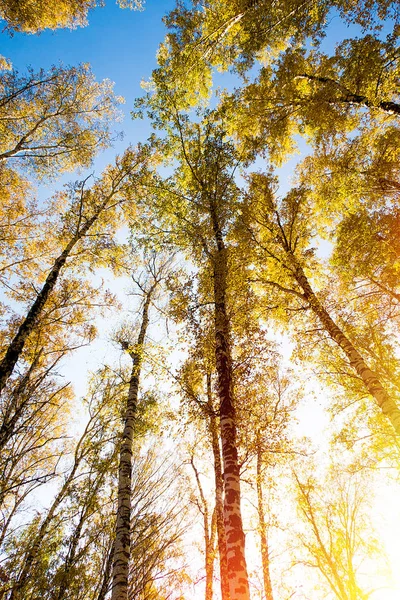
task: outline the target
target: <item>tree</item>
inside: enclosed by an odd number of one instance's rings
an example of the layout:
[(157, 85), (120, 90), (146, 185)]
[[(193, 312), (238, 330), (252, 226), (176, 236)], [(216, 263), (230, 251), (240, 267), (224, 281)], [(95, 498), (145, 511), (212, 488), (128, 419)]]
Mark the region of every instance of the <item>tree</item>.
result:
[[(33, 4), (28, 0), (1, 0), (0, 7), (0, 18), (4, 19), (7, 23), (7, 29), (10, 31), (22, 31), (28, 33), (36, 33), (48, 28), (53, 29), (68, 27), (73, 28), (86, 25), (88, 12), (92, 9), (102, 4), (97, 0), (67, 0), (48, 2), (41, 0)], [(119, 0), (119, 3), (122, 8), (141, 8), (143, 3), (139, 0)]]
[[(77, 349), (90, 343), (96, 335), (96, 328), (93, 324), (93, 309), (103, 306), (110, 310), (115, 301), (107, 291), (103, 296), (99, 289), (93, 288), (80, 278), (60, 279), (58, 289), (53, 293), (39, 318), (24, 350), (24, 360), (15, 371), (13, 380), (5, 387), (0, 403), (0, 449), (2, 450), (10, 443), (28, 430), (33, 431), (33, 424), (39, 413), (44, 413), (53, 400), (53, 386), (60, 385), (56, 370), (64, 358)], [(18, 316), (12, 315), (6, 328), (2, 333), (4, 338), (13, 330)], [(19, 287), (17, 295), (31, 292), (25, 281)], [(70, 384), (61, 383), (61, 388), (66, 389)]]
[(16, 525), (22, 518), (31, 498), (37, 490), (58, 476), (60, 456), (66, 435), (67, 427), (67, 417), (70, 407), (71, 391), (64, 382), (60, 383), (55, 376), (51, 377), (51, 371), (49, 367), (28, 384), (24, 391), (24, 395), (31, 391), (29, 409), (25, 408), (12, 434), (2, 446), (0, 465), (1, 484), (0, 488), (1, 528), (0, 539), (2, 546), (7, 545)]
[(129, 387), (123, 419), (124, 425), (119, 463), (118, 492), (118, 501), (113, 569), (112, 600), (128, 600), (128, 581), (131, 545), (131, 528), (132, 460), (135, 430), (135, 425), (138, 407), (138, 399), (140, 379), (146, 335), (149, 324), (149, 313), (151, 305), (161, 283), (168, 273), (168, 261), (163, 262), (154, 254), (145, 261), (144, 272), (144, 282), (139, 278), (133, 278), (143, 296), (143, 303), (138, 335), (135, 342), (121, 338), (121, 347), (128, 352), (132, 361), (132, 369), (129, 381)]
[[(105, 80), (98, 84), (86, 63), (77, 67), (53, 67), (48, 71), (41, 70), (35, 73), (31, 68), (26, 75), (21, 75), (15, 70), (3, 73), (0, 78), (0, 109), (1, 125), (0, 162), (4, 164), (27, 168), (40, 177), (56, 177), (60, 172), (73, 170), (79, 167), (88, 167), (98, 151), (110, 145), (113, 136), (109, 125), (119, 117), (117, 106), (122, 100), (114, 95), (111, 81)], [(5, 186), (8, 182), (1, 166), (1, 184)]]
[(209, 1), (206, 5), (196, 0), (187, 6), (182, 3), (167, 15), (165, 21), (169, 29), (165, 42), (161, 46), (158, 57), (160, 68), (153, 73), (153, 80), (157, 83), (169, 70), (169, 83), (172, 88), (186, 90), (186, 101), (193, 104), (210, 92), (213, 69), (235, 71), (241, 75), (246, 75), (250, 69), (261, 62), (270, 63), (290, 46), (295, 47), (305, 46), (310, 39), (317, 46), (325, 34), (332, 9), (338, 11), (345, 22), (357, 22), (365, 29), (379, 29), (382, 19), (394, 17), (397, 24), (398, 15), (395, 2), (363, 2), (336, 0), (329, 2), (318, 2), (312, 6), (300, 1), (281, 3), (277, 7), (266, 0), (256, 1)]
[[(332, 318), (323, 302), (314, 291), (304, 269), (312, 271), (315, 267), (313, 250), (309, 246), (313, 234), (308, 218), (310, 208), (308, 204), (305, 190), (293, 189), (279, 204), (274, 200), (270, 177), (256, 173), (252, 178), (251, 202), (248, 206), (250, 211), (250, 235), (254, 242), (261, 259), (261, 269), (264, 274), (266, 263), (270, 266), (268, 273), (254, 280), (260, 284), (264, 284), (282, 292), (285, 296), (300, 299), (303, 306), (312, 311), (328, 335), (341, 349), (368, 392), (375, 400), (382, 412), (389, 420), (396, 434), (400, 434), (400, 410), (394, 398), (385, 388), (377, 374), (370, 369), (363, 357), (350, 339)], [(262, 203), (257, 207), (258, 199)]]
[[(218, 547), (221, 596), (225, 600), (229, 600), (229, 579), (227, 567), (227, 553), (224, 522), (224, 486), (218, 416), (214, 387), (215, 375), (215, 366), (213, 358), (213, 344), (210, 338), (212, 319), (210, 311), (196, 319), (190, 305), (186, 309), (186, 322), (193, 331), (194, 340), (191, 349), (191, 354), (178, 373), (177, 380), (180, 390), (189, 406), (190, 415), (194, 410), (196, 417), (200, 417), (213, 458), (214, 484), (215, 507), (209, 524), (209, 511), (206, 498), (202, 493), (200, 479), (196, 478), (199, 491), (203, 515), (205, 538), (206, 594), (212, 594), (212, 576), (215, 551), (213, 547), (213, 527), (216, 526)], [(201, 317), (205, 320), (204, 325), (200, 321)], [(180, 305), (179, 312), (183, 309)]]
[[(43, 575), (42, 560), (46, 561), (54, 555), (47, 546), (47, 541), (55, 554), (60, 548), (64, 528), (66, 504), (82, 492), (84, 497), (87, 490), (89, 500), (93, 499), (92, 492), (96, 495), (100, 488), (106, 484), (105, 477), (108, 469), (113, 471), (112, 465), (116, 458), (116, 443), (118, 436), (114, 430), (118, 413), (118, 405), (115, 401), (118, 396), (118, 388), (100, 374), (93, 383), (88, 395), (87, 406), (89, 417), (84, 430), (72, 450), (71, 464), (67, 465), (62, 484), (44, 515), (33, 522), (28, 530), (29, 539), (24, 547), (22, 543), (23, 552), (17, 554), (17, 564), (13, 565), (12, 557), (10, 557), (10, 571), (12, 564), (13, 578), (9, 599), (11, 600), (35, 596), (39, 586), (37, 582)], [(76, 541), (72, 532), (70, 551), (74, 553), (81, 534), (84, 519), (75, 534)], [(85, 501), (86, 508), (82, 507), (84, 517), (92, 504)], [(59, 581), (59, 592), (63, 592), (66, 582)], [(54, 534), (60, 538), (54, 547)], [(44, 573), (46, 579), (51, 573)], [(61, 453), (68, 449), (63, 447)], [(70, 555), (71, 562), (74, 557)]]
[[(338, 45), (332, 57), (315, 50), (307, 51), (303, 46), (292, 45), (273, 62), (262, 67), (257, 78), (233, 93), (224, 95), (221, 102), (223, 108), (229, 115), (230, 127), (240, 145), (250, 144), (261, 153), (267, 150), (271, 160), (281, 164), (296, 147), (296, 136), (301, 136), (311, 143), (323, 154), (330, 143), (335, 154), (342, 144), (345, 148), (351, 147), (356, 132), (361, 132), (365, 139), (366, 147), (362, 149), (359, 144), (355, 165), (370, 153), (376, 138), (384, 137), (386, 133), (398, 129), (398, 119), (400, 112), (396, 82), (399, 76), (397, 56), (397, 36), (395, 31), (384, 42), (377, 36), (369, 34), (360, 39), (346, 39)], [(309, 169), (307, 177), (318, 182), (318, 176)], [(350, 164), (343, 162), (343, 167), (349, 169)], [(321, 168), (321, 177), (325, 176)]]
[(235, 372), (237, 381), (239, 408), (239, 437), (241, 465), (242, 471), (246, 472), (246, 479), (249, 485), (255, 488), (257, 520), (257, 532), (259, 539), (261, 559), (261, 569), (265, 600), (274, 600), (274, 591), (271, 574), (272, 556), (269, 537), (269, 525), (273, 519), (266, 507), (265, 495), (271, 491), (279, 473), (286, 461), (296, 450), (286, 431), (298, 401), (290, 387), (290, 373), (284, 374), (278, 357), (268, 343), (257, 345), (256, 340), (246, 340), (248, 358), (245, 361), (243, 355), (237, 358), (238, 367)]
[(302, 481), (298, 475), (294, 474), (297, 490), (298, 512), (304, 527), (298, 536), (304, 555), (303, 565), (318, 571), (320, 576), (325, 580), (326, 587), (334, 597), (340, 600), (360, 600), (368, 598), (372, 590), (366, 589), (366, 584), (362, 581), (363, 563), (367, 563), (364, 568), (371, 569), (373, 564), (382, 559), (381, 551), (374, 537), (372, 524), (368, 512), (368, 507), (371, 497), (362, 474), (347, 472), (335, 472), (333, 467), (323, 484), (319, 484), (315, 477), (309, 477), (307, 481)]
[(189, 118), (176, 110), (175, 95), (164, 89), (149, 100), (149, 111), (158, 127), (165, 127), (168, 133), (168, 139), (160, 141), (163, 151), (171, 153), (178, 162), (178, 166), (170, 182), (154, 182), (158, 197), (154, 194), (147, 206), (157, 223), (161, 223), (160, 229), (169, 233), (169, 242), (189, 254), (190, 258), (200, 269), (197, 281), (206, 302), (210, 302), (213, 307), (213, 338), (224, 473), (224, 518), (230, 590), (230, 597), (234, 598), (241, 594), (247, 599), (249, 592), (244, 550), (244, 536), (240, 505), (240, 476), (236, 440), (236, 412), (233, 387), (232, 364), (232, 349), (230, 305), (239, 288), (231, 286), (233, 280), (231, 269), (234, 251), (227, 236), (239, 201), (239, 191), (234, 179), (235, 171), (245, 160), (245, 156), (239, 156), (224, 131), (223, 124), (214, 113), (205, 114), (201, 123), (190, 122)]

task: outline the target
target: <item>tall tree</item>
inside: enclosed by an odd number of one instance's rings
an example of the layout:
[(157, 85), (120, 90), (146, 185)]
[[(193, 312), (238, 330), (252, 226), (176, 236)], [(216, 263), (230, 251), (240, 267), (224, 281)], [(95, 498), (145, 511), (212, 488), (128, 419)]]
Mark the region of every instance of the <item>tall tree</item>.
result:
[[(119, 114), (117, 107), (122, 99), (115, 96), (110, 81), (97, 82), (88, 65), (81, 65), (77, 67), (52, 67), (49, 71), (34, 72), (31, 68), (26, 75), (20, 75), (16, 70), (2, 73), (0, 79), (0, 107), (1, 125), (0, 162), (15, 166), (26, 167), (41, 177), (46, 176), (54, 178), (61, 172), (89, 166), (98, 150), (109, 146), (113, 136), (110, 124), (118, 118)], [(1, 183), (6, 185), (2, 171)]]
[(217, 379), (217, 387), (224, 472), (224, 515), (230, 594), (231, 600), (250, 597), (244, 549), (245, 541), (240, 503), (240, 477), (236, 439), (236, 412), (234, 396), (232, 368), (232, 344), (230, 314), (230, 302), (235, 293), (231, 290), (232, 274), (230, 270), (232, 249), (227, 238), (232, 217), (236, 209), (239, 195), (233, 176), (241, 160), (223, 131), (223, 126), (214, 114), (205, 115), (202, 123), (190, 123), (188, 116), (177, 113), (174, 94), (158, 93), (150, 101), (150, 111), (157, 124), (166, 127), (168, 132), (168, 142), (160, 141), (165, 153), (170, 152), (180, 162), (170, 182), (154, 182), (159, 198), (153, 195), (149, 209), (162, 223), (162, 229), (170, 232), (170, 241), (183, 250), (190, 253), (190, 258), (201, 268), (198, 279), (200, 285), (213, 307), (213, 338)]
[(144, 278), (133, 278), (142, 295), (142, 311), (136, 340), (121, 339), (122, 348), (128, 353), (132, 361), (132, 368), (129, 383), (129, 387), (123, 419), (124, 425), (119, 463), (118, 492), (118, 501), (113, 569), (112, 600), (128, 600), (128, 588), (129, 566), (131, 554), (131, 523), (132, 515), (131, 507), (132, 485), (132, 459), (136, 420), (138, 407), (138, 399), (140, 379), (146, 336), (150, 320), (149, 310), (162, 281), (166, 276), (168, 269), (168, 262), (163, 262), (154, 254), (145, 261), (144, 272)]
[(309, 220), (310, 208), (305, 190), (293, 189), (279, 204), (274, 197), (273, 186), (270, 177), (256, 173), (252, 178), (249, 209), (251, 215), (250, 236), (254, 242), (261, 260), (261, 276), (254, 279), (259, 284), (264, 284), (290, 297), (298, 298), (304, 307), (312, 311), (326, 332), (345, 354), (349, 363), (360, 379), (368, 392), (375, 400), (380, 409), (390, 422), (397, 435), (400, 433), (400, 410), (394, 397), (387, 390), (376, 373), (368, 366), (364, 358), (352, 342), (350, 338), (332, 318), (323, 301), (314, 290), (306, 274), (305, 268), (312, 273), (315, 268), (314, 251), (309, 247), (312, 236), (312, 226)]

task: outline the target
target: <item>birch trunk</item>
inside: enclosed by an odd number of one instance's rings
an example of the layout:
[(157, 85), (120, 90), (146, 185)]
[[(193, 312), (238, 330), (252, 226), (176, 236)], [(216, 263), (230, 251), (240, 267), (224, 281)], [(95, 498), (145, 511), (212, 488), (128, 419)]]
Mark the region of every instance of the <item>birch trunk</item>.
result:
[(265, 519), (264, 504), (262, 480), (262, 452), (260, 442), (257, 445), (256, 482), (257, 488), (257, 508), (259, 524), (259, 530), (261, 549), (261, 553), (263, 576), (264, 591), (266, 600), (273, 600), (273, 594), (270, 573), (270, 560), (266, 524)]
[(149, 321), (149, 309), (154, 285), (146, 295), (142, 315), (141, 325), (135, 349), (131, 354), (132, 362), (132, 368), (124, 420), (124, 428), (120, 454), (118, 488), (118, 502), (116, 526), (115, 546), (113, 564), (112, 600), (128, 600), (128, 583), (131, 537), (131, 529), (130, 525), (131, 515), (132, 469), (133, 446), (135, 425), (142, 358), (145, 337)]
[(227, 563), (229, 582), (230, 600), (249, 600), (250, 596), (247, 569), (245, 555), (245, 538), (243, 528), (240, 502), (241, 498), (240, 487), (240, 474), (236, 441), (236, 416), (234, 403), (233, 390), (230, 329), (226, 305), (227, 276), (228, 272), (227, 253), (214, 206), (211, 199), (210, 204), (210, 212), (216, 245), (216, 250), (213, 261), (214, 274), (214, 299), (215, 349), (218, 393), (220, 405), (220, 424), (224, 473), (224, 524), (225, 528)]
[(311, 308), (331, 338), (336, 342), (346, 355), (350, 364), (363, 382), (368, 392), (376, 401), (382, 412), (389, 420), (397, 435), (400, 435), (400, 410), (396, 403), (389, 395), (381, 383), (376, 373), (371, 370), (367, 365), (364, 359), (351, 342), (339, 327), (333, 320), (314, 292), (301, 266), (296, 259), (291, 251), (286, 249), (286, 251), (289, 257), (294, 277), (304, 293), (304, 297), (308, 302)]
[(214, 464), (215, 492), (215, 507), (219, 558), (220, 574), (221, 594), (222, 600), (229, 600), (229, 585), (227, 565), (226, 544), (224, 522), (223, 478), (217, 421), (213, 406), (211, 388), (211, 375), (207, 373), (207, 398), (209, 422)]

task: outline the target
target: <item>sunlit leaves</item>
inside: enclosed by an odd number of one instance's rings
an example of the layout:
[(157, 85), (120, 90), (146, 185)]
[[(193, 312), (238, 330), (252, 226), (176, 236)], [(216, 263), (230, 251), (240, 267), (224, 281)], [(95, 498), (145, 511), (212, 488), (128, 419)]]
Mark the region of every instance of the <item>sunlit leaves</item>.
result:
[(0, 80), (0, 100), (1, 132), (0, 157), (2, 161), (12, 159), (12, 165), (27, 168), (40, 177), (45, 176), (55, 178), (57, 173), (74, 170), (78, 167), (86, 167), (90, 165), (96, 153), (109, 145), (113, 136), (110, 123), (119, 117), (118, 104), (122, 101), (113, 94), (111, 82), (106, 80), (100, 83), (96, 81), (87, 64), (72, 68), (54, 67), (48, 72), (42, 70), (37, 73), (30, 69), (26, 75), (20, 75), (15, 71), (2, 73)]
[[(7, 22), (7, 29), (11, 31), (21, 31), (27, 33), (37, 33), (45, 29), (70, 28), (82, 27), (88, 24), (87, 18), (89, 11), (104, 4), (103, 0), (54, 0), (50, 1), (42, 0), (32, 2), (29, 0), (1, 0), (0, 5), (0, 18)], [(143, 0), (119, 0), (118, 3), (122, 8), (139, 9), (143, 7)]]

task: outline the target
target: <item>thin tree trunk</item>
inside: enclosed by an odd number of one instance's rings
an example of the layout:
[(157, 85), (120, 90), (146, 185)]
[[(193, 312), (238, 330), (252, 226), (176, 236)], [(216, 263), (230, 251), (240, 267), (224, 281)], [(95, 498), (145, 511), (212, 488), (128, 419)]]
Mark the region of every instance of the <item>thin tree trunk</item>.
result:
[(131, 354), (133, 364), (131, 374), (124, 421), (124, 428), (120, 454), (118, 489), (118, 501), (115, 542), (115, 549), (113, 563), (112, 600), (128, 600), (128, 582), (131, 538), (131, 530), (130, 526), (131, 516), (132, 470), (132, 459), (134, 435), (142, 357), (145, 337), (149, 321), (149, 310), (152, 293), (155, 289), (155, 285), (147, 292), (143, 309), (141, 325), (135, 349)]
[(351, 342), (333, 320), (314, 292), (301, 266), (290, 250), (286, 249), (291, 264), (294, 277), (303, 291), (305, 298), (329, 335), (339, 346), (344, 352), (348, 358), (349, 362), (363, 382), (367, 390), (375, 399), (383, 414), (388, 418), (397, 434), (400, 435), (400, 410), (396, 403), (389, 395), (381, 383), (376, 373), (369, 369), (362, 356), (355, 348)]
[(192, 455), (191, 460), (191, 464), (194, 472), (199, 493), (202, 507), (200, 510), (203, 516), (204, 540), (205, 556), (205, 571), (206, 575), (205, 596), (205, 600), (212, 600), (213, 596), (213, 578), (215, 554), (214, 548), (215, 544), (216, 514), (214, 510), (210, 524), (209, 515), (209, 508), (204, 494), (199, 475)]
[(262, 447), (258, 439), (257, 444), (256, 480), (257, 492), (257, 508), (259, 524), (259, 531), (261, 547), (261, 552), (263, 576), (264, 590), (266, 600), (273, 600), (273, 594), (270, 573), (270, 560), (266, 525), (265, 518), (262, 479)]
[(115, 549), (115, 542), (113, 541), (110, 551), (109, 551), (104, 570), (102, 582), (97, 599), (98, 600), (105, 600), (107, 594), (109, 589), (111, 578), (111, 574), (112, 568)]
[(207, 395), (208, 413), (214, 464), (215, 490), (215, 506), (219, 556), (220, 574), (221, 594), (222, 600), (229, 600), (229, 584), (227, 562), (227, 553), (224, 524), (223, 489), (223, 479), (219, 438), (217, 422), (212, 400), (211, 381), (211, 375), (207, 373)]
[(233, 390), (230, 332), (229, 321), (226, 308), (226, 293), (228, 268), (227, 255), (222, 232), (219, 226), (214, 206), (211, 199), (210, 204), (210, 214), (212, 221), (217, 250), (213, 258), (214, 276), (214, 297), (215, 349), (218, 393), (220, 404), (220, 423), (223, 461), (224, 469), (224, 519), (229, 580), (230, 600), (249, 600), (250, 596), (247, 569), (245, 555), (245, 538), (243, 528), (240, 502), (241, 498), (240, 487), (240, 473), (236, 440), (236, 416), (234, 403)]

